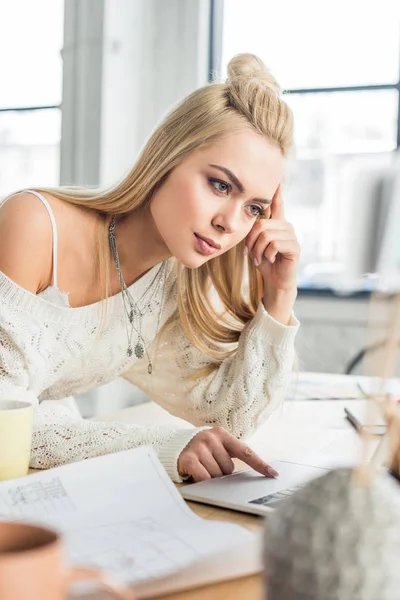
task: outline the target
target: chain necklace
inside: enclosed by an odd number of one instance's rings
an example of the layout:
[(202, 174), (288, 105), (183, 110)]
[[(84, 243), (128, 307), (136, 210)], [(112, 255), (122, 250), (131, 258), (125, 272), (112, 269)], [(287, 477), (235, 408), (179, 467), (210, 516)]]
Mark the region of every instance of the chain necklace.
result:
[[(142, 301), (146, 301), (149, 306), (153, 298), (159, 291), (162, 286), (162, 291), (156, 331), (158, 333), (163, 306), (166, 275), (167, 267), (167, 263), (163, 262), (154, 277), (137, 302), (133, 298), (124, 280), (121, 270), (115, 234), (116, 218), (113, 214), (109, 229), (109, 242), (111, 251), (116, 268), (124, 306), (125, 317), (125, 325), (128, 344), (126, 353), (128, 357), (131, 357), (134, 351), (136, 357), (141, 360), (145, 353), (148, 361), (148, 373), (151, 374), (153, 370), (153, 365), (146, 346), (142, 332), (142, 319), (144, 312), (140, 310), (139, 303)], [(137, 341), (133, 350), (132, 346), (133, 332), (135, 331), (137, 335)], [(153, 290), (150, 298), (146, 300), (149, 290)], [(161, 286), (161, 280), (163, 280), (163, 284)]]

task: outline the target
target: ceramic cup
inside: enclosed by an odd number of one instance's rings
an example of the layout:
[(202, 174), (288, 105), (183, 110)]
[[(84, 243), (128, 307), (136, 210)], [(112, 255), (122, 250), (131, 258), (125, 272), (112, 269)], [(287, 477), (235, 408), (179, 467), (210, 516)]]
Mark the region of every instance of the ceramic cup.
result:
[(33, 423), (33, 407), (30, 403), (11, 400), (0, 400), (0, 481), (19, 477), (27, 475), (29, 466), (32, 439)]
[(0, 600), (66, 600), (68, 596), (68, 587), (74, 583), (85, 581), (95, 581), (97, 587), (112, 593), (119, 600), (133, 600), (133, 595), (131, 591), (110, 584), (100, 572), (94, 569), (76, 569), (68, 568), (64, 561), (62, 544), (60, 535), (54, 531), (46, 528), (20, 523), (0, 522)]

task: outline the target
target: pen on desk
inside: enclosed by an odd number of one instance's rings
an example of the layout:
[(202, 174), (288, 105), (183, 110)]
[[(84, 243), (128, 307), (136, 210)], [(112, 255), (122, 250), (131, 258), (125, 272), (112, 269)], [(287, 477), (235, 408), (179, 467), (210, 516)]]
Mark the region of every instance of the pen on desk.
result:
[(344, 408), (345, 413), (347, 419), (357, 432), (360, 433), (361, 429), (362, 429), (362, 425), (358, 419), (346, 408)]
[(387, 425), (378, 423), (362, 423), (348, 408), (344, 408), (345, 415), (348, 421), (359, 434), (363, 433), (367, 433), (371, 435), (377, 436), (381, 436), (385, 434), (387, 430)]
[(356, 385), (357, 387), (360, 392), (361, 392), (363, 399), (367, 399), (368, 397), (368, 395), (362, 387), (360, 383), (357, 380)]
[[(379, 464), (382, 466), (385, 464), (383, 458), (378, 459), (380, 455), (385, 454), (387, 455), (387, 449), (385, 452), (385, 442), (387, 445), (387, 437), (383, 435), (379, 444), (370, 460), (371, 463)], [(349, 410), (345, 408), (346, 417), (351, 425), (355, 428), (358, 433), (362, 433), (361, 432), (363, 425)], [(388, 473), (391, 476), (400, 484), (400, 475), (399, 471), (392, 468), (386, 468)], [(382, 431), (381, 434), (385, 434), (385, 431)], [(387, 432), (387, 427), (385, 427), (385, 428)]]

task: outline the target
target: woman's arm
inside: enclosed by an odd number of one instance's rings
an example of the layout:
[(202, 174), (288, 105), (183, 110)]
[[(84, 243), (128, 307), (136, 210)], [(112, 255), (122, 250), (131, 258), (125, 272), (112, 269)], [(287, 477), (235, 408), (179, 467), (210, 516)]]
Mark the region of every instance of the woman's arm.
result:
[(51, 223), (47, 211), (41, 202), (37, 201), (29, 193), (20, 193), (13, 196), (2, 206), (0, 204), (0, 270), (17, 284), (35, 295), (39, 289), (43, 289), (50, 284), (52, 272), (52, 232)]
[(72, 462), (145, 445), (152, 445), (158, 453), (160, 459), (173, 481), (182, 481), (177, 469), (177, 461), (182, 451), (196, 434), (204, 428), (193, 428), (182, 430), (152, 427), (141, 427), (127, 424), (91, 422), (71, 415), (66, 408), (60, 405), (56, 401), (39, 404), (31, 375), (31, 369), (17, 342), (20, 337), (15, 331), (16, 323), (11, 323), (5, 307), (0, 300), (0, 399), (26, 401), (35, 406), (35, 418), (30, 466), (34, 468), (49, 468)]
[(70, 413), (67, 408), (59, 405), (54, 400), (54, 407), (51, 401), (39, 406), (36, 412), (30, 464), (31, 468), (42, 469), (55, 467), (60, 465), (146, 445), (152, 446), (157, 452), (161, 462), (171, 478), (176, 482), (183, 481), (177, 470), (177, 461), (182, 451), (188, 444), (203, 428), (179, 429), (156, 427), (147, 427), (117, 422), (100, 422), (83, 419)]
[(264, 280), (264, 295), (256, 314), (242, 331), (236, 353), (224, 361), (209, 375), (189, 381), (190, 376), (210, 362), (205, 356), (190, 343), (177, 321), (161, 341), (152, 377), (146, 376), (143, 363), (137, 362), (124, 377), (140, 387), (152, 398), (172, 413), (197, 425), (202, 424), (222, 427), (238, 438), (245, 438), (254, 431), (258, 425), (268, 417), (283, 399), (287, 383), (292, 370), (295, 356), (294, 341), (299, 325), (292, 312), (297, 292), (297, 275), (300, 250), (293, 227), (285, 220), (282, 196), (279, 185), (272, 200), (271, 219), (257, 220), (246, 239), (245, 251), (258, 268)]
[[(181, 481), (177, 468), (177, 460), (183, 449), (202, 428), (194, 428), (183, 430), (141, 427), (116, 423), (104, 423), (92, 422), (74, 417), (56, 402), (49, 407), (49, 403), (38, 405), (38, 392), (35, 388), (35, 375), (38, 365), (32, 364), (24, 350), (24, 341), (30, 342), (31, 331), (27, 327), (27, 317), (19, 318), (18, 310), (11, 310), (7, 294), (8, 284), (4, 275), (35, 295), (40, 287), (47, 287), (46, 275), (51, 276), (51, 226), (46, 212), (40, 203), (32, 202), (31, 195), (19, 194), (9, 200), (0, 210), (0, 271), (4, 274), (0, 284), (0, 399), (26, 401), (36, 406), (31, 461), (31, 466), (35, 468), (48, 468), (71, 462), (144, 445), (153, 445), (170, 476), (176, 481)], [(39, 365), (43, 367), (43, 360), (39, 357)]]
[[(51, 274), (51, 252), (52, 242), (51, 225), (45, 209), (40, 203), (32, 202), (32, 195), (20, 193), (10, 198), (0, 209), (0, 271), (20, 286), (32, 293), (36, 293), (45, 277), (45, 273)], [(17, 322), (14, 316), (9, 314), (7, 307), (6, 291), (0, 283), (0, 399), (27, 401), (33, 404), (37, 404), (37, 397), (29, 388), (29, 375), (24, 354), (16, 341), (16, 333), (23, 327), (23, 323)]]
[(178, 321), (164, 333), (159, 344), (152, 375), (148, 376), (145, 361), (137, 361), (124, 376), (143, 390), (154, 400), (171, 413), (197, 425), (220, 426), (240, 439), (248, 437), (275, 409), (282, 402), (295, 359), (294, 339), (299, 325), (294, 316), (286, 327), (271, 317), (261, 302), (257, 313), (244, 329), (240, 337), (236, 353), (224, 361), (210, 375), (191, 381), (187, 380), (191, 375), (210, 362), (186, 337)]

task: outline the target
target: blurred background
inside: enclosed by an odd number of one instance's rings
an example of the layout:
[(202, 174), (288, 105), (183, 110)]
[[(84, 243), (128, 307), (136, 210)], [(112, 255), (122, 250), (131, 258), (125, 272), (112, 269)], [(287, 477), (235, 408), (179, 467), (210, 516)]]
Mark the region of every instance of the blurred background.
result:
[[(278, 79), (295, 114), (295, 149), (289, 160), (284, 187), (288, 219), (295, 225), (302, 248), (302, 255), (296, 313), (303, 325), (297, 339), (300, 369), (335, 373), (356, 372), (361, 369), (369, 318), (368, 310), (370, 293), (377, 280), (388, 294), (398, 289), (400, 264), (400, 0), (174, 0), (0, 0), (0, 197), (24, 187), (78, 184), (101, 186), (115, 183), (130, 169), (147, 138), (164, 114), (187, 93), (215, 78), (225, 78), (228, 59), (240, 52), (258, 53)], [(80, 398), (84, 414), (98, 414), (146, 399), (140, 391), (118, 381)], [(378, 324), (386, 320), (385, 304), (381, 303), (373, 318)]]

